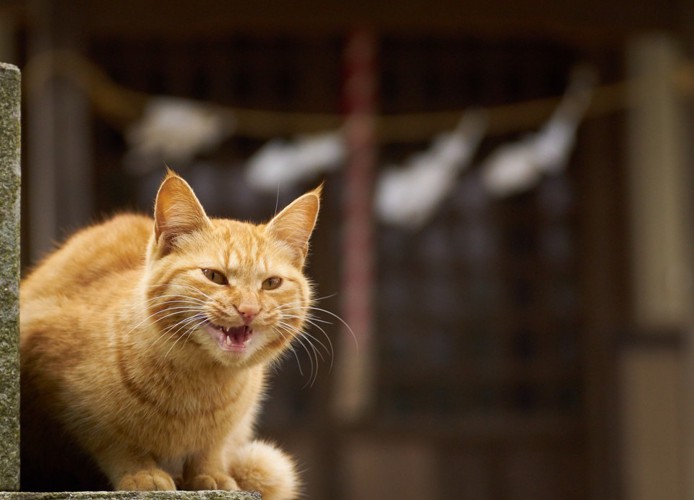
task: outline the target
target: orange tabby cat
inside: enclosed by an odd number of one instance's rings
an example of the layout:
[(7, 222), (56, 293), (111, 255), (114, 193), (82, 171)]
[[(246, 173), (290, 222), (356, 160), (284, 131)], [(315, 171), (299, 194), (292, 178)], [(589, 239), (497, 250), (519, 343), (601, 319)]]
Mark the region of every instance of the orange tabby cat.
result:
[(125, 214), (77, 233), (27, 277), (21, 285), (21, 348), (23, 485), (52, 473), (55, 481), (78, 484), (92, 458), (111, 486), (118, 490), (243, 489), (260, 491), (266, 500), (290, 499), (298, 495), (298, 481), (293, 461), (273, 445), (253, 439), (253, 426), (263, 392), (266, 370), (302, 331), (312, 291), (302, 269), (319, 208), (320, 188), (301, 196), (264, 226), (207, 217), (189, 185), (170, 171), (158, 191), (153, 218)]

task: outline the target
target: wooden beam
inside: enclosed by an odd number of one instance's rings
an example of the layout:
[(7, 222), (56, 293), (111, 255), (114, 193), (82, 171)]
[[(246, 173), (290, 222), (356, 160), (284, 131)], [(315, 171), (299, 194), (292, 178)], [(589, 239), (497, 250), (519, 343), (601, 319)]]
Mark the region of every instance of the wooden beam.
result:
[[(28, 82), (27, 106), (28, 184), (28, 242), (31, 261), (37, 261), (70, 231), (86, 224), (92, 219), (93, 197), (91, 152), (90, 145), (89, 109), (86, 96), (73, 83), (54, 77), (38, 86)], [(75, 0), (32, 0), (28, 47), (31, 56), (56, 49), (65, 48), (79, 52), (82, 32), (75, 10)], [(73, 13), (69, 16), (64, 16), (65, 11)], [(47, 64), (51, 64), (51, 59), (46, 58)]]
[[(670, 331), (684, 331), (691, 319), (691, 246), (688, 240), (691, 218), (688, 211), (689, 192), (684, 104), (671, 76), (682, 61), (679, 46), (667, 35), (654, 35), (636, 38), (629, 46), (629, 67), (632, 80), (632, 101), (636, 104), (629, 113), (629, 186), (633, 298), (632, 321), (636, 329), (648, 335), (662, 335)], [(692, 491), (688, 492), (685, 465), (688, 426), (686, 422), (687, 402), (691, 397), (685, 366), (685, 352), (654, 349), (652, 344), (640, 343), (625, 351), (620, 360), (622, 402), (624, 475), (626, 497), (635, 500), (656, 498), (683, 499), (692, 498)]]
[(282, 32), (302, 36), (308, 33), (345, 33), (354, 26), (368, 24), (382, 33), (411, 32), (439, 34), (443, 32), (498, 36), (545, 36), (572, 39), (585, 44), (618, 43), (631, 33), (644, 30), (668, 29), (672, 27), (674, 7), (671, 0), (660, 2), (649, 0), (617, 0), (610, 2), (587, 0), (580, 2), (544, 2), (533, 0), (494, 0), (474, 3), (451, 0), (404, 0), (394, 3), (384, 0), (343, 2), (336, 0), (315, 1), (311, 0), (261, 0), (254, 2), (203, 0), (195, 2), (169, 2), (164, 0), (134, 1), (82, 0), (77, 8), (83, 13), (88, 33), (110, 36), (154, 37), (158, 36), (177, 37), (221, 36), (234, 32), (258, 33), (263, 32)]
[(630, 91), (634, 104), (629, 113), (629, 173), (632, 249), (632, 280), (634, 287), (633, 306), (634, 324), (645, 331), (681, 330), (687, 323), (691, 309), (690, 294), (692, 275), (689, 259), (691, 248), (688, 241), (688, 177), (685, 146), (688, 133), (685, 129), (684, 103), (672, 76), (683, 60), (679, 49), (670, 37), (656, 35), (637, 39), (631, 44), (629, 62), (633, 79)]
[(372, 196), (377, 158), (377, 149), (375, 124), (377, 75), (376, 56), (378, 49), (376, 35), (370, 30), (363, 28), (354, 32), (348, 39), (345, 49), (345, 75), (343, 97), (346, 110), (345, 132), (348, 157), (345, 169), (343, 199), (344, 214), (342, 237), (342, 313), (346, 324), (339, 344), (336, 371), (336, 418), (345, 422), (359, 421), (371, 408), (375, 382), (374, 377), (375, 344), (372, 334), (374, 314), (373, 295), (375, 284), (374, 264), (375, 256)]

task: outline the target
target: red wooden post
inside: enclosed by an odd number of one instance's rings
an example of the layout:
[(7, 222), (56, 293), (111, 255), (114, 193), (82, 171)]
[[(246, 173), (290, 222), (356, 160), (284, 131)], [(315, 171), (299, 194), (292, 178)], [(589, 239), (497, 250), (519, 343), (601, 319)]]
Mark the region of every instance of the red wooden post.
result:
[(377, 42), (374, 33), (366, 29), (360, 29), (351, 34), (346, 42), (344, 64), (345, 73), (343, 97), (346, 115), (345, 134), (348, 154), (344, 182), (342, 252), (342, 315), (356, 337), (357, 348), (349, 330), (342, 336), (337, 367), (336, 409), (338, 418), (352, 421), (360, 417), (368, 408), (372, 394), (373, 351), (372, 332), (373, 320), (374, 256), (375, 252), (373, 233), (373, 183), (377, 152), (377, 146), (375, 125), (377, 80), (376, 59)]

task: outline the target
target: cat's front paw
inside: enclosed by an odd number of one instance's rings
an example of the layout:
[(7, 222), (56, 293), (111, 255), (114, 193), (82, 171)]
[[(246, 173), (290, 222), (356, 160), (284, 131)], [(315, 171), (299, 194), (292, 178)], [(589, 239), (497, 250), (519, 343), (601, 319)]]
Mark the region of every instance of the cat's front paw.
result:
[(154, 469), (147, 469), (132, 473), (125, 474), (118, 483), (116, 488), (117, 490), (136, 491), (171, 490), (176, 490), (176, 486), (172, 477), (162, 470), (153, 468)]
[(233, 491), (240, 490), (235, 480), (230, 476), (223, 474), (208, 474), (202, 473), (196, 475), (190, 479), (186, 485), (186, 489), (193, 490), (222, 490)]

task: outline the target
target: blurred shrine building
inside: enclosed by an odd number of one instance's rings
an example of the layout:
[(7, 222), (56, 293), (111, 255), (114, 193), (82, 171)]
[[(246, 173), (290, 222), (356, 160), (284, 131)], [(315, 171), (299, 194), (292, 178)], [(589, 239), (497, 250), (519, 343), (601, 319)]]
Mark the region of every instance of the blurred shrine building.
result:
[[(686, 1), (543, 2), (528, 0), (464, 3), (451, 1), (349, 2), (123, 1), (35, 0), (0, 2), (0, 58), (24, 68), (23, 259), (27, 267), (73, 229), (123, 208), (149, 212), (165, 163), (134, 164), (128, 135), (145, 111), (147, 97), (177, 97), (229, 110), (237, 128), (212, 146), (169, 164), (190, 182), (210, 215), (262, 221), (297, 195), (325, 180), (324, 207), (313, 243), (308, 272), (317, 285), (318, 306), (345, 319), (353, 333), (329, 313), (317, 310), (313, 346), (297, 346), (274, 374), (258, 433), (276, 439), (300, 461), (308, 499), (624, 500), (682, 499), (694, 496), (694, 413), (691, 406), (692, 260), (693, 207), (691, 134), (693, 78), (687, 57), (694, 45), (694, 6)], [(373, 205), (384, 171), (403, 168), (470, 109), (486, 111), (487, 125), (467, 166), (451, 177), (435, 209), (416, 225), (398, 225), (379, 219)], [(597, 77), (595, 92), (578, 126), (565, 165), (535, 174), (521, 188), (500, 196), (485, 182), (485, 162), (496, 152), (541, 130), (569, 86), (576, 67), (588, 65)], [(306, 134), (333, 130), (345, 132), (346, 152), (338, 164), (264, 192), (248, 184), (247, 162), (272, 139), (290, 142)], [(366, 33), (362, 55), (349, 48)], [(348, 84), (355, 75), (364, 77), (365, 87)]]

